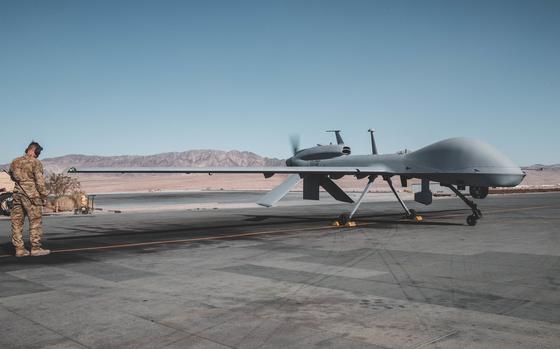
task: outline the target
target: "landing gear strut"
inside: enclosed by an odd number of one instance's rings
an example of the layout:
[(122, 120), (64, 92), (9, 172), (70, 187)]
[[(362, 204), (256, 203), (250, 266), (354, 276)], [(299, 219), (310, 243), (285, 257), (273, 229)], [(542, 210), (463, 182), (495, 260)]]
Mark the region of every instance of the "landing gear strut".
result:
[(390, 176), (383, 176), (384, 179), (388, 184), (393, 193), (404, 210), (406, 215), (406, 218), (419, 222), (423, 220), (422, 216), (418, 215), (416, 211), (407, 207), (398, 194), (396, 190), (395, 190)]
[(368, 182), (359, 199), (358, 200), (355, 204), (350, 214), (341, 214), (338, 219), (332, 224), (336, 225), (355, 226), (355, 222), (352, 222), (351, 219), (355, 213), (362, 202), (374, 181), (376, 177), (377, 176), (369, 176), (368, 178)]
[[(344, 225), (345, 226), (352, 227), (356, 225), (355, 222), (351, 221), (352, 218), (368, 192), (376, 177), (377, 176), (368, 176), (368, 182), (357, 202), (355, 204), (350, 214), (341, 214), (337, 220), (333, 222), (333, 225), (338, 226)], [(398, 194), (394, 188), (390, 176), (383, 176), (383, 178), (389, 185), (393, 193), (404, 210), (405, 212), (406, 218), (419, 222), (423, 220), (422, 216), (418, 215), (416, 211), (407, 207)]]
[(467, 217), (467, 224), (470, 226), (475, 226), (477, 223), (478, 219), (479, 219), (483, 217), (483, 215), (481, 211), (474, 202), (468, 199), (456, 188), (452, 185), (444, 185), (447, 187), (455, 193), (464, 202), (470, 207), (472, 211), (471, 215)]

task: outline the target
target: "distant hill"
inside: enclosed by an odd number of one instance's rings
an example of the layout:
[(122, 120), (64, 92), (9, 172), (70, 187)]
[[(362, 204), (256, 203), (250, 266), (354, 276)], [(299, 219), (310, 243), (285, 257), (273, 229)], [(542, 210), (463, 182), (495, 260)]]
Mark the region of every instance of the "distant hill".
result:
[[(174, 152), (143, 156), (139, 155), (99, 156), (71, 154), (59, 157), (42, 159), (46, 172), (61, 172), (70, 167), (211, 167), (246, 166), (285, 166), (285, 160), (263, 157), (257, 154), (251, 152), (234, 150), (230, 151), (212, 150), (192, 150), (181, 152)], [(0, 165), (1, 168), (8, 168), (10, 164)]]
[(535, 165), (521, 167), (524, 170), (560, 170), (560, 164), (547, 165), (539, 164), (533, 164)]

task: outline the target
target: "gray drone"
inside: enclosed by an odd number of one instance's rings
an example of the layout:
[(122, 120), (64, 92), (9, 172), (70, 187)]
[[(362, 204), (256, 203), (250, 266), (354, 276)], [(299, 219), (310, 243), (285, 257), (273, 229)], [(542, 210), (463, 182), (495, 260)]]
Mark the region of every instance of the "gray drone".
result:
[[(472, 198), (483, 199), (488, 195), (489, 187), (512, 187), (518, 185), (523, 179), (525, 175), (517, 165), (492, 146), (479, 140), (464, 138), (453, 138), (440, 141), (411, 152), (400, 152), (396, 154), (378, 154), (373, 132), (370, 128), (372, 150), (372, 154), (364, 155), (351, 155), (350, 147), (345, 145), (339, 130), (327, 131), (335, 133), (337, 144), (322, 145), (300, 150), (296, 140), (292, 140), (293, 156), (286, 161), (286, 167), (253, 167), (169, 168), (70, 168), (67, 173), (235, 173), (239, 174), (259, 173), (268, 178), (276, 174), (291, 174), (288, 178), (258, 201), (259, 205), (272, 207), (303, 179), (303, 200), (319, 200), (319, 192), (321, 187), (336, 200), (354, 204), (350, 213), (341, 215), (335, 224), (351, 226), (356, 225), (351, 220), (374, 181), (379, 176), (386, 181), (405, 212), (407, 218), (418, 221), (423, 219), (415, 211), (407, 207), (393, 186), (392, 177), (399, 176), (403, 187), (407, 187), (407, 180), (415, 178), (421, 180), (421, 191), (414, 194), (415, 201), (427, 205), (432, 204), (432, 193), (430, 189), (430, 182), (437, 182), (451, 190), (469, 206), (473, 213), (466, 218), (469, 225), (474, 226), (483, 215), (476, 204), (461, 192), (468, 186)], [(356, 203), (333, 181), (347, 175), (351, 175), (361, 179), (368, 178), (367, 184)]]

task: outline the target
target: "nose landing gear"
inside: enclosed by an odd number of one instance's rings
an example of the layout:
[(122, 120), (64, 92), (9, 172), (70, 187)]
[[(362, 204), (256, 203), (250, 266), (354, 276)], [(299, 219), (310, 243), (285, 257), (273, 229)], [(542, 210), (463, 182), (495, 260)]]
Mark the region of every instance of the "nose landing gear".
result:
[(467, 217), (467, 224), (470, 226), (475, 226), (477, 223), (478, 219), (482, 218), (483, 215), (481, 211), (474, 202), (468, 199), (456, 188), (452, 185), (443, 185), (450, 189), (470, 207), (472, 211), (471, 215)]
[(475, 226), (477, 224), (477, 220), (480, 218), (475, 215), (474, 214), (467, 217), (467, 224), (470, 226)]

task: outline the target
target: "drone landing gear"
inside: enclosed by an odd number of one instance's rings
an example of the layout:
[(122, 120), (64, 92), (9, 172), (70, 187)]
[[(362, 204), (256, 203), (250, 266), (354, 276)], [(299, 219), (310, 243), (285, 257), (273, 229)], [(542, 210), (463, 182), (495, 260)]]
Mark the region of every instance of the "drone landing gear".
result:
[(408, 208), (402, 200), (395, 189), (394, 188), (391, 178), (388, 176), (383, 176), (384, 180), (389, 184), (390, 188), (405, 212), (406, 218), (414, 221), (419, 222), (423, 220), (423, 218), (420, 214), (419, 216), (416, 211), (412, 209), (408, 209)]
[(477, 223), (478, 219), (482, 218), (482, 216), (483, 216), (481, 211), (473, 201), (468, 199), (456, 188), (452, 185), (446, 185), (449, 189), (453, 191), (458, 197), (470, 207), (472, 211), (471, 215), (467, 217), (467, 224), (470, 226), (475, 226)]
[(356, 223), (351, 220), (353, 216), (362, 202), (374, 181), (377, 176), (368, 176), (368, 182), (361, 195), (357, 202), (355, 204), (350, 214), (342, 214), (331, 224), (334, 226), (338, 226), (355, 227)]
[[(337, 220), (332, 223), (333, 226), (341, 226), (352, 227), (357, 226), (355, 222), (351, 220), (357, 210), (364, 199), (371, 186), (375, 180), (376, 176), (368, 176), (368, 182), (361, 195), (357, 202), (355, 204), (350, 214), (341, 214)], [(403, 209), (404, 209), (406, 218), (414, 221), (419, 222), (423, 220), (422, 216), (418, 215), (416, 211), (407, 207), (398, 194), (395, 189), (389, 176), (383, 176), (384, 180), (387, 181), (393, 193), (396, 197)]]

